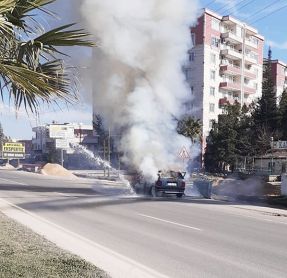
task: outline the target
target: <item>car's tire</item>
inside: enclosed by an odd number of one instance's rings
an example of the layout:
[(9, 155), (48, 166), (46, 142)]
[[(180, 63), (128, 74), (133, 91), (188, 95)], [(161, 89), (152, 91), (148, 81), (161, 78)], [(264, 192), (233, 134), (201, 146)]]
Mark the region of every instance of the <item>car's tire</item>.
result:
[(177, 198), (182, 198), (183, 197), (183, 193), (178, 193), (176, 194)]

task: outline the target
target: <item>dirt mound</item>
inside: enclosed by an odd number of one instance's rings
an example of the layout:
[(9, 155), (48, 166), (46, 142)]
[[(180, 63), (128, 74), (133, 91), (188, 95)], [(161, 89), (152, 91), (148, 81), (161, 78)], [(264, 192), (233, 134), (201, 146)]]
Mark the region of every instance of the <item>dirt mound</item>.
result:
[(15, 169), (15, 167), (8, 163), (7, 163), (4, 165), (0, 166), (0, 169), (4, 169), (7, 170), (11, 169)]
[(42, 169), (40, 172), (41, 174), (46, 175), (62, 177), (73, 178), (73, 179), (78, 178), (66, 169), (60, 165), (59, 164), (55, 164), (47, 163)]

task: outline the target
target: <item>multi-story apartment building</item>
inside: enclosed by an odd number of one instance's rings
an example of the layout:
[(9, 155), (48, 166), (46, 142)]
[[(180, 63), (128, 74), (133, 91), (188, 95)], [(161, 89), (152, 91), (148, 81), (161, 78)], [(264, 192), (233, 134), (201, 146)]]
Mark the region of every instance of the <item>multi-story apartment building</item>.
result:
[(263, 55), (263, 50), (264, 38), (258, 34), (257, 30), (238, 20), (230, 16), (221, 16), (209, 10), (205, 9), (203, 13), (198, 19), (197, 25), (191, 28), (191, 35), (193, 46), (189, 53), (189, 60), (185, 68), (187, 76), (187, 80), (191, 88), (192, 100), (189, 104), (188, 113), (201, 120), (203, 125), (203, 137), (207, 136), (212, 126), (212, 122), (217, 120), (219, 114), (223, 113), (225, 104), (232, 104), (237, 101), (242, 105), (250, 103), (261, 95), (262, 81)]
[[(282, 94), (283, 90), (287, 88), (287, 66), (284, 62), (277, 60), (271, 60), (271, 70), (272, 80), (274, 84), (274, 89), (276, 92), (276, 96), (278, 104), (279, 103), (281, 94)], [(265, 67), (268, 63), (268, 59), (264, 59), (264, 65)]]

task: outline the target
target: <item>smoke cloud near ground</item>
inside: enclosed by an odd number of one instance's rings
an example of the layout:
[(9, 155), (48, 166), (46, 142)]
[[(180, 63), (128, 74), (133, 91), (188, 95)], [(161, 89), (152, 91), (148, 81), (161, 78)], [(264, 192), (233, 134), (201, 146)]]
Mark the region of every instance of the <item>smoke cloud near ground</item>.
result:
[(191, 0), (83, 0), (81, 9), (83, 16), (86, 20), (90, 32), (94, 34), (99, 44), (93, 55), (93, 69), (92, 73), (94, 84), (93, 97), (95, 112), (103, 116), (106, 126), (111, 127), (114, 132), (122, 132), (120, 147), (125, 156), (124, 160), (142, 172), (146, 178), (155, 178), (158, 170), (173, 167), (182, 167), (178, 154), (183, 146), (190, 150), (190, 140), (176, 133), (176, 119), (180, 118), (185, 112), (184, 103), (191, 98), (190, 89), (185, 82), (185, 77), (181, 66), (186, 60), (188, 50), (191, 42), (189, 28), (196, 18), (197, 1)]

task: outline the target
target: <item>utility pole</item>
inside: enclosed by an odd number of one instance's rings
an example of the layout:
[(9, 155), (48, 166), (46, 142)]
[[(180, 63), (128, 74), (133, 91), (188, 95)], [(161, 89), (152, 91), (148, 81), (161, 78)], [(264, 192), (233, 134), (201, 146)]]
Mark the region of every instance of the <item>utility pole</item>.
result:
[[(111, 132), (110, 127), (109, 125), (108, 134), (108, 160), (110, 166), (111, 163)], [(110, 168), (108, 168), (108, 177), (110, 177)]]
[(63, 168), (64, 164), (64, 152), (63, 148), (60, 149), (61, 155), (61, 165)]
[(271, 139), (271, 176), (273, 173), (273, 142), (274, 138), (273, 137), (269, 138)]
[[(105, 162), (106, 159), (106, 138), (104, 138), (103, 143), (103, 158)], [(104, 164), (104, 178), (106, 175), (106, 167)]]

